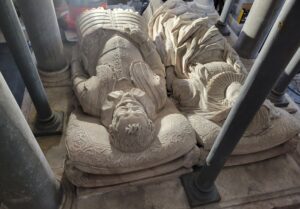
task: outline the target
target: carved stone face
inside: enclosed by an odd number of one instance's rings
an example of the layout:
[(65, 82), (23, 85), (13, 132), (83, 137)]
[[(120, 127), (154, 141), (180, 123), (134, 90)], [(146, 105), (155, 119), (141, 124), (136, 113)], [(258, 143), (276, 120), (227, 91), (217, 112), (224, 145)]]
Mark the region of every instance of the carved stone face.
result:
[(114, 116), (117, 123), (120, 119), (124, 118), (127, 118), (134, 115), (137, 116), (146, 114), (142, 105), (134, 99), (133, 99), (130, 97), (127, 98), (125, 97), (126, 99), (123, 100), (117, 105)]
[(124, 152), (140, 152), (144, 150), (150, 146), (154, 139), (154, 129), (152, 121), (148, 117), (142, 105), (137, 101), (129, 94), (125, 94), (120, 102), (116, 107), (113, 116), (112, 124), (110, 126), (111, 139), (110, 140), (112, 145), (116, 148)]

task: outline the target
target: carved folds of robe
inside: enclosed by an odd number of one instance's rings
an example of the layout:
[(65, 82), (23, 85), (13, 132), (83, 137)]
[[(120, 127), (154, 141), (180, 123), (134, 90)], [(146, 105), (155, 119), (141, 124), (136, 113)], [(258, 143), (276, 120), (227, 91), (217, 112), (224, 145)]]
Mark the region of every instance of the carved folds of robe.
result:
[[(247, 72), (237, 54), (232, 48), (214, 25), (217, 19), (209, 15), (206, 10), (200, 7), (194, 2), (186, 2), (179, 0), (168, 0), (159, 7), (155, 5), (156, 9), (150, 4), (145, 14), (148, 18), (148, 32), (150, 37), (154, 42), (161, 57), (162, 61), (166, 68), (167, 83), (167, 87), (179, 110), (186, 115), (198, 135), (198, 143), (208, 152), (211, 148), (216, 137), (232, 106), (238, 97), (243, 84), (247, 76)], [(232, 165), (248, 163), (269, 158), (286, 152), (291, 149), (300, 130), (299, 124), (292, 115), (284, 110), (275, 107), (269, 101), (265, 101), (232, 154), (232, 156), (227, 163), (227, 165)]]

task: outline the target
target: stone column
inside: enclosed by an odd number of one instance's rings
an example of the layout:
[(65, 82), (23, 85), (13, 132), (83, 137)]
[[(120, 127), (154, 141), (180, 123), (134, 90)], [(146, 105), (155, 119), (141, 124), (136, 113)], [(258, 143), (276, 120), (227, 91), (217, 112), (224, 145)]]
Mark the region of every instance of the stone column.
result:
[(17, 0), (18, 9), (19, 9), (27, 31), (37, 62), (37, 66), (39, 70), (42, 80), (46, 82), (46, 84), (53, 85), (60, 83), (69, 78), (68, 62), (67, 61), (65, 55), (62, 41), (56, 16), (54, 6), (52, 0)]
[(248, 16), (244, 25), (237, 41), (234, 47), (238, 54), (242, 57), (248, 59), (254, 59), (257, 57), (258, 53), (266, 39), (276, 19), (285, 0), (255, 0)]
[(291, 60), (287, 66), (274, 87), (271, 92), (268, 98), (273, 102), (275, 106), (280, 107), (284, 107), (288, 106), (289, 102), (288, 101), (285, 97), (285, 92), (289, 84), (296, 74), (300, 72), (300, 48), (298, 48), (297, 52), (296, 52)]
[(226, 0), (222, 11), (220, 17), (219, 21), (216, 24), (216, 26), (219, 30), (223, 36), (229, 36), (230, 34), (230, 32), (226, 24), (228, 17), (229, 14), (231, 9), (234, 2), (234, 0)]
[(62, 199), (62, 191), (59, 184), (56, 180), (54, 175), (31, 131), (22, 113), (12, 95), (1, 73), (0, 74), (0, 147), (0, 168), (1, 172), (0, 179), (0, 200), (10, 209), (59, 209)]
[(220, 199), (214, 183), (225, 163), (237, 144), (256, 113), (259, 109), (282, 72), (298, 48), (300, 43), (300, 28), (298, 28), (300, 16), (300, 0), (286, 0), (281, 12), (275, 23), (265, 44), (255, 62), (241, 90), (240, 95), (231, 110), (210, 152), (209, 153), (205, 163), (200, 171), (182, 176), (181, 180), (185, 189), (189, 202), (192, 207), (216, 201)]
[(38, 135), (55, 134), (62, 132), (63, 120), (63, 115), (61, 114), (53, 113), (51, 109), (44, 89), (42, 84), (36, 67), (32, 58), (31, 53), (22, 30), (22, 29), (12, 2), (11, 0), (0, 0), (0, 27), (4, 35), (11, 52), (17, 65), (37, 112), (36, 132)]

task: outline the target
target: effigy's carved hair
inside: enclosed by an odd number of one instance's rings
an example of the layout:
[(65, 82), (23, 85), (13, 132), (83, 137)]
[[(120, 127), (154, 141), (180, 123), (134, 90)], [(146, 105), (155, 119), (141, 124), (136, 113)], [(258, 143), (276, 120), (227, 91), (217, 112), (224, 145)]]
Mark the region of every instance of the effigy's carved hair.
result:
[(142, 105), (135, 101), (132, 101), (132, 103), (129, 102), (122, 105), (118, 106), (116, 110), (114, 111), (112, 123), (109, 127), (109, 131), (111, 136), (110, 141), (113, 147), (123, 152), (127, 152), (134, 153), (143, 151), (151, 145), (154, 140), (154, 124), (149, 118), (144, 109)]

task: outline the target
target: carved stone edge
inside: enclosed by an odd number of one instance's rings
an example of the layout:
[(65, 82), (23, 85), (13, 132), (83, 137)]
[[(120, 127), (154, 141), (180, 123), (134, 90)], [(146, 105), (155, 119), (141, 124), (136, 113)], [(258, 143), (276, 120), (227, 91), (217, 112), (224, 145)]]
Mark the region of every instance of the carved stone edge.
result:
[(60, 209), (72, 209), (75, 203), (76, 195), (75, 187), (66, 179), (68, 178), (63, 177), (61, 181), (61, 185), (63, 193), (63, 197), (62, 202), (59, 208)]
[(219, 203), (218, 204), (221, 208), (234, 207), (240, 206), (256, 202), (265, 201), (270, 201), (274, 199), (285, 197), (289, 197), (295, 195), (300, 195), (300, 187), (293, 187), (295, 188), (283, 189), (285, 190), (280, 190), (273, 192), (268, 192), (263, 194), (251, 195), (248, 196), (235, 199), (226, 201), (222, 201)]
[[(289, 153), (293, 153), (297, 150), (297, 145), (300, 152), (299, 145), (300, 137), (297, 135), (282, 144), (281, 144), (269, 149), (261, 151), (248, 154), (232, 155), (231, 154), (225, 164), (225, 167), (237, 166), (241, 165), (245, 165), (262, 161), (268, 159), (269, 159), (282, 155)], [(203, 150), (201, 159), (206, 159), (207, 156), (209, 152), (208, 150)], [(203, 163), (204, 165), (204, 161), (200, 161), (201, 166)], [(299, 164), (300, 162), (300, 154), (299, 156)]]
[(40, 70), (39, 69), (39, 74), (41, 79), (44, 86), (45, 87), (59, 87), (72, 86), (71, 77), (70, 67), (68, 63), (64, 68), (59, 71), (55, 72), (47, 72)]
[(182, 175), (193, 172), (192, 171), (192, 169), (185, 169), (181, 168), (174, 172), (173, 172), (159, 176), (149, 178), (136, 181), (133, 182), (120, 184), (112, 186), (104, 187), (89, 188), (77, 187), (76, 188), (77, 197), (79, 200), (95, 196), (103, 195), (103, 194), (122, 189), (130, 187), (143, 186), (151, 184), (156, 183), (162, 182), (178, 178)]

